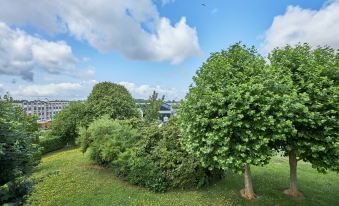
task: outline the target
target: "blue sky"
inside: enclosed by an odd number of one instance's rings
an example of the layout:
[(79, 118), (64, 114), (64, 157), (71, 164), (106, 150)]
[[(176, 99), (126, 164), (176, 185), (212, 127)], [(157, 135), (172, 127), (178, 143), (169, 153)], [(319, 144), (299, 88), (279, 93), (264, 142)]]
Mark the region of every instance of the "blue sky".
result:
[(295, 1), (249, 0), (245, 1), (207, 0), (203, 1), (191, 0), (123, 0), (100, 0), (94, 2), (73, 0), (48, 3), (42, 0), (33, 1), (11, 0), (3, 0), (0, 11), (0, 94), (9, 91), (15, 98), (26, 99), (48, 98), (53, 99), (83, 99), (87, 97), (93, 85), (98, 82), (109, 81), (125, 85), (135, 98), (147, 98), (153, 90), (166, 95), (168, 99), (181, 99), (185, 94), (194, 74), (210, 53), (224, 49), (234, 42), (241, 41), (246, 44), (256, 46), (264, 56), (274, 47), (306, 41), (315, 46), (325, 44), (335, 48), (339, 48), (339, 1)]

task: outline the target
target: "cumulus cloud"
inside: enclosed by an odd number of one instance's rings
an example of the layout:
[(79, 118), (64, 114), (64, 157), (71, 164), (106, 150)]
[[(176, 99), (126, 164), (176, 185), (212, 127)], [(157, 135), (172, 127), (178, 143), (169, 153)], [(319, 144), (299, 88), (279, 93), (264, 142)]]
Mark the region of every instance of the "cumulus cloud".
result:
[[(98, 82), (95, 80), (86, 80), (88, 81), (72, 82), (64, 82), (44, 84), (33, 84), (7, 85), (0, 84), (0, 92), (9, 91), (12, 96), (16, 99), (36, 99), (40, 98), (63, 99), (86, 99), (92, 90), (93, 86)], [(154, 91), (158, 92), (160, 96), (165, 95), (166, 99), (173, 100), (178, 100), (183, 98), (185, 94), (185, 91), (179, 91), (174, 88), (168, 88), (157, 85), (155, 86), (144, 84), (139, 85), (131, 82), (126, 82), (122, 81), (117, 83), (126, 87), (126, 88), (131, 94), (135, 98), (140, 98), (147, 99), (152, 93)]]
[[(78, 60), (74, 56), (71, 47), (63, 41), (52, 42), (28, 34), (22, 30), (18, 29), (12, 29), (4, 23), (0, 23), (0, 75), (3, 74), (21, 76), (23, 79), (33, 81), (33, 69), (39, 68), (45, 70), (46, 72), (54, 74), (63, 73), (74, 75), (78, 73), (76, 66)], [(87, 70), (83, 70), (86, 74)], [(90, 70), (93, 74), (93, 69)]]
[(174, 88), (165, 88), (161, 86), (158, 85), (154, 86), (145, 84), (139, 85), (129, 82), (118, 82), (118, 84), (125, 86), (129, 91), (132, 95), (132, 96), (136, 98), (140, 98), (147, 99), (153, 92), (154, 91), (158, 92), (160, 96), (165, 95), (166, 99), (176, 100), (181, 99), (184, 97), (184, 93)]
[(92, 89), (93, 85), (97, 83), (94, 79), (89, 81), (75, 82), (49, 83), (51, 84), (40, 84), (20, 85), (11, 89), (9, 89), (10, 93), (14, 97), (18, 99), (33, 98), (44, 98), (71, 99), (82, 99), (86, 98)]
[[(0, 13), (0, 19), (11, 24), (22, 25), (30, 24), (38, 27), (50, 33), (55, 33), (66, 32), (78, 39), (86, 41), (92, 46), (102, 52), (116, 51), (131, 59), (159, 61), (169, 61), (173, 63), (179, 63), (189, 57), (199, 55), (201, 52), (198, 41), (197, 31), (186, 23), (185, 17), (173, 25), (168, 18), (160, 16), (156, 6), (152, 0), (117, 0), (113, 1), (109, 0), (85, 1), (73, 0), (48, 1), (44, 0), (29, 1), (15, 0), (5, 0), (1, 2)], [(163, 3), (170, 3), (167, 1)]]
[(308, 42), (313, 46), (326, 45), (335, 48), (339, 48), (339, 0), (330, 1), (318, 10), (304, 9), (298, 6), (288, 6), (285, 14), (275, 17), (272, 24), (265, 34), (262, 46), (262, 50), (267, 53), (276, 47), (284, 46), (287, 44), (293, 45), (302, 42)]

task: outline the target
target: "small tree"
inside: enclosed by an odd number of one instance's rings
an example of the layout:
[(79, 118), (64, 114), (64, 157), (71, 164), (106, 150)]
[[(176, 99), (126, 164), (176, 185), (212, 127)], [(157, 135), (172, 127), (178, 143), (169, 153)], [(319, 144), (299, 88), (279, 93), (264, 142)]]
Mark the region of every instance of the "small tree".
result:
[(133, 98), (125, 87), (121, 85), (113, 83), (107, 82), (102, 82), (95, 85), (92, 91), (87, 100), (86, 104), (87, 120), (87, 125), (92, 120), (101, 116), (106, 115), (114, 119), (127, 119), (138, 116), (137, 108)]
[(13, 100), (13, 98), (8, 91), (7, 91), (3, 97), (4, 100), (7, 101), (12, 102)]
[(146, 120), (147, 121), (154, 121), (159, 120), (159, 111), (161, 106), (164, 102), (165, 95), (164, 97), (163, 95), (161, 99), (158, 98), (158, 93), (155, 91), (152, 92), (154, 93), (150, 96), (148, 101), (145, 107), (144, 112), (144, 117)]
[(71, 102), (67, 107), (60, 111), (55, 117), (53, 121), (51, 131), (51, 135), (58, 137), (60, 137), (64, 142), (65, 143), (74, 144), (76, 139), (78, 135), (79, 130), (78, 128), (81, 124), (85, 115), (85, 104), (80, 102)]
[(297, 163), (299, 159), (310, 163), (321, 172), (325, 172), (328, 168), (339, 172), (339, 123), (338, 119), (339, 115), (339, 107), (338, 100), (339, 88), (338, 84), (339, 76), (339, 53), (328, 47), (321, 47), (312, 50), (308, 44), (300, 44), (295, 47), (285, 46), (287, 47), (275, 49), (269, 57), (273, 69), (281, 77), (286, 77), (291, 79), (291, 89), (295, 92), (286, 94), (289, 97), (296, 94), (297, 96), (286, 111), (284, 116), (294, 129), (286, 132), (282, 139), (277, 139), (275, 146), (278, 150), (282, 149), (289, 156), (290, 172), (290, 188), (284, 191), (285, 194), (297, 197), (304, 195), (298, 190), (297, 183)]
[(285, 87), (276, 83), (280, 80), (273, 76), (266, 67), (264, 59), (258, 54), (254, 48), (248, 48), (239, 44), (232, 45), (228, 50), (211, 54), (206, 63), (205, 62), (193, 79), (194, 83), (185, 99), (181, 105), (179, 111), (179, 118), (181, 127), (183, 134), (183, 144), (187, 150), (195, 155), (200, 159), (204, 166), (210, 169), (216, 168), (225, 170), (230, 169), (236, 172), (244, 172), (244, 177), (245, 187), (241, 191), (242, 196), (248, 199), (255, 199), (255, 194), (253, 190), (250, 165), (262, 165), (267, 164), (272, 154), (272, 150), (269, 145), (271, 140), (275, 138), (279, 138), (279, 133), (274, 131), (276, 127), (285, 128), (286, 122), (282, 119), (277, 117), (277, 113), (282, 107), (286, 106), (282, 95), (276, 95), (276, 92), (285, 92)]

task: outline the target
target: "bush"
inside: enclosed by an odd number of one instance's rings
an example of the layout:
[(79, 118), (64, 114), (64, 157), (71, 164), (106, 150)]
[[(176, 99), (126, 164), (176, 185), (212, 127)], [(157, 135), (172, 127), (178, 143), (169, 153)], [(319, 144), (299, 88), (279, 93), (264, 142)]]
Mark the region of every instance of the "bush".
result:
[(65, 146), (65, 141), (60, 137), (56, 137), (52, 136), (52, 137), (45, 138), (41, 140), (40, 141), (39, 145), (43, 148), (42, 153), (44, 154), (61, 149)]
[(118, 155), (123, 152), (133, 144), (137, 139), (137, 131), (127, 124), (122, 124), (117, 121), (112, 120), (107, 116), (103, 116), (103, 117), (95, 121), (90, 124), (87, 130), (83, 128), (81, 129), (80, 138), (78, 141), (83, 151), (86, 151), (89, 146), (91, 158), (101, 165), (106, 165), (112, 161), (112, 160), (117, 159)]
[(201, 164), (197, 158), (191, 155), (184, 150), (181, 144), (180, 139), (181, 138), (180, 134), (176, 120), (172, 118), (169, 122), (159, 129), (161, 137), (154, 148), (152, 152), (153, 159), (158, 160), (160, 166), (163, 171), (165, 171), (166, 181), (170, 183), (170, 188), (180, 188), (199, 187), (207, 185), (211, 182), (216, 179), (221, 179), (223, 172), (220, 170), (213, 170), (211, 171), (201, 166)]
[(222, 175), (222, 171), (210, 171), (202, 167), (196, 159), (183, 150), (179, 141), (180, 137), (176, 123), (172, 121), (166, 125), (160, 128), (156, 125), (152, 124), (146, 124), (144, 121), (136, 119), (126, 120), (113, 120), (106, 116), (93, 122), (88, 129), (82, 128), (80, 131), (80, 137), (78, 140), (84, 153), (88, 148), (91, 158), (100, 164), (110, 167), (116, 175), (129, 182), (146, 187), (154, 191), (165, 191), (171, 188), (176, 188), (199, 187), (207, 184), (215, 178), (220, 178)]
[(166, 191), (168, 187), (168, 184), (164, 173), (159, 166), (155, 161), (151, 159), (151, 156), (147, 155), (141, 147), (134, 147), (127, 150), (120, 155), (116, 160), (112, 161), (111, 165), (115, 174), (116, 175), (133, 184), (139, 185), (148, 188), (153, 191), (159, 192)]
[(0, 186), (0, 203), (4, 203), (4, 202), (13, 204), (14, 205), (19, 205), (23, 204), (24, 200), (23, 196), (24, 197), (28, 194), (32, 192), (33, 182), (27, 178), (22, 176), (20, 176), (9, 182), (5, 184)]

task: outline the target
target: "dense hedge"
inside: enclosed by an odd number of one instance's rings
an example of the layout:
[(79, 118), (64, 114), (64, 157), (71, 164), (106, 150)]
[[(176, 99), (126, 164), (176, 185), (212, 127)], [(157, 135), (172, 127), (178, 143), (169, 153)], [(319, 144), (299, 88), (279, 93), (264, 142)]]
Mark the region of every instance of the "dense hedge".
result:
[(87, 129), (83, 128), (80, 131), (80, 137), (78, 140), (84, 153), (87, 149), (91, 158), (100, 164), (111, 168), (116, 175), (134, 184), (144, 186), (154, 191), (165, 191), (172, 188), (178, 188), (199, 187), (208, 184), (211, 180), (222, 177), (222, 171), (210, 171), (202, 167), (196, 159), (183, 150), (180, 144), (180, 136), (175, 122), (171, 122), (160, 128), (156, 125), (151, 125), (147, 124), (141, 120), (113, 120), (108, 117), (104, 117), (94, 121)]
[(40, 141), (39, 145), (43, 148), (42, 153), (44, 154), (61, 149), (65, 146), (66, 143), (65, 142), (62, 137), (51, 137), (44, 139), (40, 140)]

